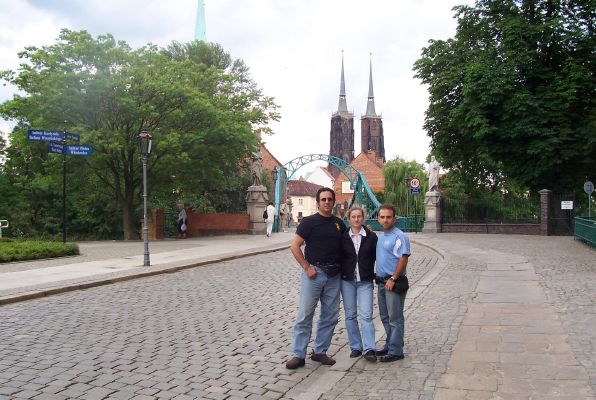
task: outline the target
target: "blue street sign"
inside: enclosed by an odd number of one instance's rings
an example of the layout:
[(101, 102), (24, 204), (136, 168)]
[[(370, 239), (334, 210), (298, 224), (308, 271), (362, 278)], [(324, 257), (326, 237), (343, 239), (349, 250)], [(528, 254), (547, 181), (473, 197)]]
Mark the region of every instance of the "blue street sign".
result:
[(81, 145), (70, 145), (66, 146), (66, 154), (69, 155), (88, 156), (92, 155), (93, 151), (92, 147), (91, 146)]
[(63, 140), (64, 136), (64, 132), (60, 131), (35, 130), (28, 130), (28, 140), (33, 141), (54, 141), (54, 142)]
[(411, 188), (410, 191), (412, 195), (416, 195), (420, 194), (420, 189), (418, 188)]
[(66, 132), (66, 139), (69, 140), (74, 141), (78, 143), (80, 140), (80, 135), (72, 133), (70, 133)]
[(49, 152), (52, 153), (63, 154), (63, 145), (58, 143), (52, 142), (50, 142), (49, 145)]

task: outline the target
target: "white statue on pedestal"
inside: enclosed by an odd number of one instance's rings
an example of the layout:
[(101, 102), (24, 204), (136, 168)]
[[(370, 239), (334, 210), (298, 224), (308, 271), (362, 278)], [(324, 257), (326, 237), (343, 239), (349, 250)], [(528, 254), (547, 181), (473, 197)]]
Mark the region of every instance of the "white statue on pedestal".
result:
[(437, 191), (439, 187), (439, 176), (440, 166), (438, 162), (436, 161), (435, 156), (431, 156), (431, 160), (429, 164), (428, 172), (429, 182), (428, 191), (430, 192)]

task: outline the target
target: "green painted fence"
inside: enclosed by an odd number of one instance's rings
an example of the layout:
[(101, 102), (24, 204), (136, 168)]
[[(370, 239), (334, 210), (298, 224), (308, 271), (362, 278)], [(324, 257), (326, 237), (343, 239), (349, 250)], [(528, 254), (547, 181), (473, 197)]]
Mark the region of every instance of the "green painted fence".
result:
[(575, 217), (574, 234), (576, 238), (585, 242), (593, 247), (596, 247), (596, 217), (590, 217), (584, 216), (582, 217)]

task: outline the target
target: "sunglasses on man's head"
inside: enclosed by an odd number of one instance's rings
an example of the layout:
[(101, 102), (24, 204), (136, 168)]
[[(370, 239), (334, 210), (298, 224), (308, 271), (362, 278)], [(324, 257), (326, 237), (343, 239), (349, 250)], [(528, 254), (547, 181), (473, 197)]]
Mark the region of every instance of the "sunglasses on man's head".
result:
[(320, 198), (320, 202), (332, 202), (333, 200), (333, 198)]

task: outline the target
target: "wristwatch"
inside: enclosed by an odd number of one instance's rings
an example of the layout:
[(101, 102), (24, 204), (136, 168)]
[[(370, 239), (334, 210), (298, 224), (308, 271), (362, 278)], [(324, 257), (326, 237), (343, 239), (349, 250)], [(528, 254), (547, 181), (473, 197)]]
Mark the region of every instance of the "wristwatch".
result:
[(397, 279), (392, 276), (389, 278), (390, 281), (395, 282)]

